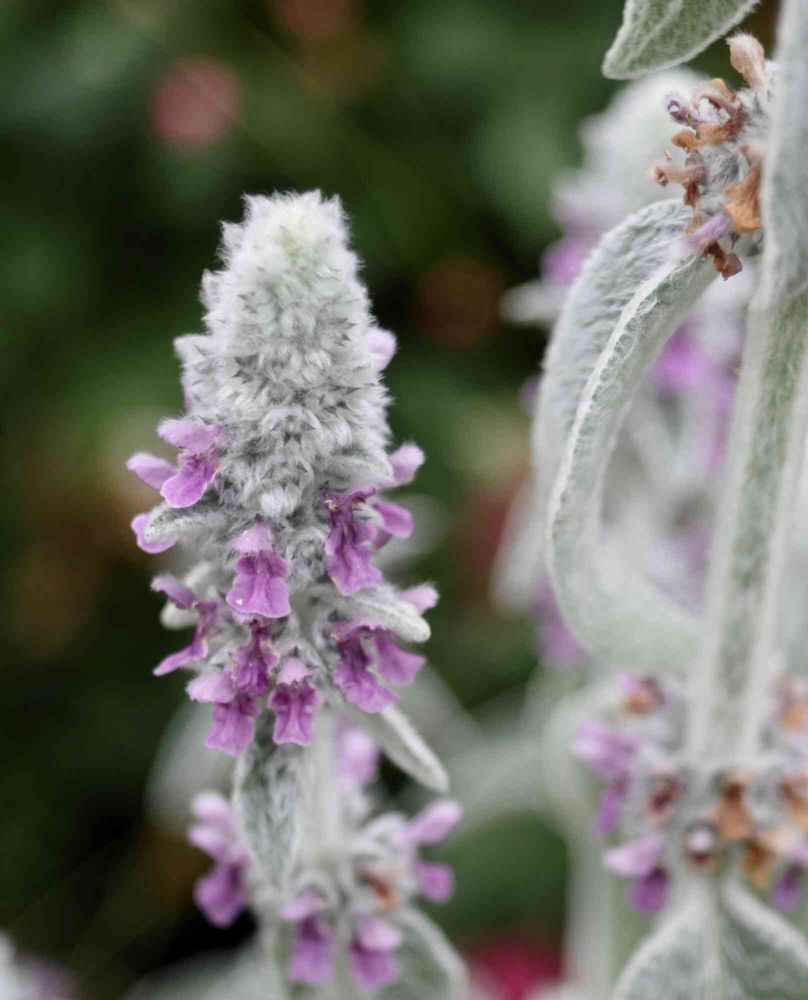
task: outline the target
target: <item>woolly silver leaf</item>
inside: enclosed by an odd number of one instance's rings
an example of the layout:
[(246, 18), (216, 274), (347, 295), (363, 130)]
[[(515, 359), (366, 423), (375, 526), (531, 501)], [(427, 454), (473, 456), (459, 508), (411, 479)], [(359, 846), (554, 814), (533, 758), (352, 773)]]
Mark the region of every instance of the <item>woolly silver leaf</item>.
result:
[(234, 791), (234, 801), (243, 834), (253, 856), (260, 892), (284, 887), (295, 860), (302, 813), (305, 807), (305, 788), (309, 767), (304, 748), (290, 743), (277, 745), (272, 738), (272, 720), (267, 714), (258, 719), (254, 741), (237, 764)]
[(449, 781), (444, 767), (404, 714), (393, 705), (378, 714), (370, 714), (348, 706), (356, 722), (378, 742), (387, 756), (408, 775), (424, 787), (441, 794), (448, 791)]
[(607, 77), (615, 79), (629, 79), (686, 62), (734, 27), (756, 6), (757, 0), (627, 0), (620, 29), (604, 60), (603, 71)]
[(396, 957), (401, 969), (401, 976), (397, 981), (379, 992), (379, 1000), (465, 1000), (468, 994), (468, 984), (464, 964), (441, 930), (423, 915), (412, 909), (404, 909), (397, 914), (396, 921), (404, 931), (405, 937), (402, 946), (397, 950)]
[[(594, 302), (579, 283), (562, 318), (566, 346), (576, 326), (582, 344), (566, 353), (558, 350), (551, 361), (553, 393), (545, 386), (544, 405), (561, 391), (574, 392), (589, 365), (594, 366), (580, 395), (575, 394), (576, 414), (554, 485), (548, 512), (547, 563), (565, 620), (580, 642), (600, 659), (650, 669), (681, 664), (691, 656), (697, 628), (689, 616), (649, 583), (627, 570), (601, 540), (600, 511), (604, 478), (617, 436), (634, 395), (665, 343), (716, 273), (707, 262), (692, 256), (681, 262), (672, 259), (672, 220), (682, 221), (677, 207), (667, 201), (644, 209), (603, 239), (582, 277), (596, 280), (607, 307), (602, 310), (611, 320), (618, 305), (625, 303), (596, 363), (590, 351), (602, 340), (606, 329)], [(648, 264), (636, 259), (636, 245), (647, 245), (652, 260), (661, 261), (650, 275), (636, 283)], [(620, 251), (629, 244), (635, 247), (626, 259)]]
[(335, 602), (337, 608), (348, 617), (355, 619), (366, 617), (390, 630), (405, 641), (421, 643), (426, 641), (430, 635), (429, 625), (411, 603), (399, 599), (392, 587), (385, 585), (369, 587), (350, 597), (339, 599)]
[(782, 918), (730, 879), (717, 891), (708, 884), (692, 884), (687, 887), (687, 901), (680, 905), (642, 945), (618, 981), (612, 1000), (732, 1000), (804, 1000), (808, 983), (808, 941)]
[(144, 531), (144, 539), (150, 543), (158, 542), (170, 537), (179, 536), (198, 531), (212, 532), (223, 522), (226, 516), (216, 502), (202, 500), (192, 507), (180, 509), (170, 507), (166, 504), (161, 504), (152, 511)]
[(808, 119), (805, 110), (808, 105), (808, 6), (800, 0), (787, 0), (782, 11), (778, 32), (776, 92), (764, 171), (762, 198), (765, 223), (765, 248), (763, 266), (762, 290), (769, 302), (792, 298), (808, 285), (808, 153)]

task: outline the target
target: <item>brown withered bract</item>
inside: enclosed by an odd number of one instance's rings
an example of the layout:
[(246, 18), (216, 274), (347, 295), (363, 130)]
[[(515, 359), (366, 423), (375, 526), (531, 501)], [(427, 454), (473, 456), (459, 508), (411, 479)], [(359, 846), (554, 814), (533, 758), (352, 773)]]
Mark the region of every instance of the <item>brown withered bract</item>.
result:
[(760, 213), (760, 187), (761, 173), (759, 167), (752, 167), (743, 180), (738, 183), (730, 185), (725, 189), (727, 200), (724, 205), (724, 210), (730, 218), (736, 233), (741, 234), (752, 232), (760, 228), (762, 224)]
[(660, 687), (653, 678), (642, 678), (639, 682), (633, 685), (623, 702), (623, 710), (630, 714), (645, 715), (658, 709), (663, 703), (664, 699)]
[(781, 791), (787, 812), (792, 820), (801, 830), (808, 832), (808, 773), (803, 773), (784, 780), (781, 785)]
[(744, 268), (738, 256), (734, 252), (726, 253), (718, 242), (713, 242), (706, 244), (700, 252), (702, 256), (708, 256), (712, 257), (715, 269), (721, 274), (723, 279), (726, 280), (738, 273)]
[(729, 40), (730, 58), (731, 65), (744, 79), (748, 84), (756, 89), (763, 89), (765, 85), (765, 52), (760, 42), (750, 34), (737, 34)]
[(745, 801), (745, 792), (753, 777), (745, 772), (734, 772), (727, 775), (723, 781), (719, 802), (710, 815), (710, 819), (714, 823), (722, 838), (728, 841), (737, 841), (749, 838), (753, 832), (751, 813)]
[(378, 875), (368, 871), (364, 871), (362, 876), (364, 880), (373, 890), (380, 908), (384, 912), (391, 912), (398, 909), (401, 903), (401, 898), (393, 886)]
[(777, 855), (775, 851), (764, 836), (757, 835), (750, 838), (745, 846), (741, 858), (741, 868), (748, 876), (755, 887), (762, 891), (769, 887), (771, 879), (771, 870)]

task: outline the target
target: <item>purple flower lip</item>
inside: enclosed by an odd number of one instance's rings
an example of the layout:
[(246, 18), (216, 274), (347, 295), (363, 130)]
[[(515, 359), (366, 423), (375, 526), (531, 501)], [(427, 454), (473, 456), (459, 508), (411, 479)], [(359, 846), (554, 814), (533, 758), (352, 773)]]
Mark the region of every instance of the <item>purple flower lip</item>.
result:
[(287, 617), (291, 611), (288, 585), (283, 581), (291, 575), (291, 568), (274, 550), (272, 536), (268, 528), (261, 522), (257, 523), (242, 533), (233, 544), (233, 549), (242, 554), (236, 563), (234, 583), (224, 599), (232, 609), (242, 615), (256, 615), (268, 619)]
[(382, 573), (369, 563), (377, 542), (377, 528), (369, 522), (355, 519), (355, 511), (379, 491), (377, 487), (364, 486), (356, 488), (344, 494), (329, 493), (324, 500), (324, 506), (330, 517), (331, 530), (326, 539), (324, 549), (327, 559), (326, 570), (342, 595), (350, 596), (364, 588), (381, 582)]
[(316, 711), (323, 703), (323, 696), (310, 682), (311, 673), (301, 660), (289, 657), (283, 664), (277, 678), (277, 685), (268, 700), (268, 705), (276, 715), (273, 738), (277, 744), (290, 742), (303, 746), (310, 746), (314, 737), (314, 718)]
[(448, 799), (444, 799), (429, 805), (403, 827), (399, 835), (399, 840), (403, 843), (414, 845), (433, 844), (442, 841), (454, 828), (460, 821), (462, 817), (462, 808), (458, 802)]
[(599, 776), (608, 780), (620, 779), (628, 776), (633, 758), (639, 746), (639, 742), (635, 737), (615, 731), (595, 720), (586, 720), (579, 727), (573, 746), (573, 752), (580, 758)]
[(169, 574), (163, 574), (152, 580), (152, 589), (157, 592), (164, 593), (179, 609), (195, 611), (199, 616), (190, 645), (164, 658), (153, 671), (156, 676), (160, 676), (191, 664), (203, 662), (208, 657), (208, 637), (211, 630), (216, 623), (219, 611), (219, 603), (214, 601), (208, 602), (198, 600), (191, 589), (177, 580)]
[(204, 744), (210, 749), (218, 749), (233, 756), (240, 756), (252, 742), (255, 732), (255, 718), (260, 710), (253, 699), (242, 694), (236, 689), (229, 674), (221, 669), (197, 676), (188, 686), (187, 693), (192, 700), (214, 705), (212, 725)]
[(395, 485), (399, 486), (407, 484), (415, 478), (416, 473), (425, 460), (424, 453), (417, 445), (411, 443), (400, 446), (389, 458), (393, 471)]
[(246, 907), (247, 903), (243, 882), (244, 872), (249, 863), (249, 853), (239, 839), (235, 814), (230, 803), (218, 794), (209, 792), (197, 796), (192, 803), (192, 810), (197, 822), (189, 828), (188, 837), (190, 843), (202, 850), (214, 860), (214, 867), (196, 883), (194, 890), (195, 901), (210, 922), (219, 927), (229, 927)]
[(221, 428), (203, 426), (192, 419), (165, 419), (158, 427), (158, 436), (179, 449), (179, 466), (176, 471), (168, 464), (152, 456), (139, 453), (130, 459), (128, 466), (145, 481), (159, 489), (162, 496), (171, 507), (182, 508), (191, 506), (199, 500), (215, 477), (219, 462), (216, 445), (221, 435)]

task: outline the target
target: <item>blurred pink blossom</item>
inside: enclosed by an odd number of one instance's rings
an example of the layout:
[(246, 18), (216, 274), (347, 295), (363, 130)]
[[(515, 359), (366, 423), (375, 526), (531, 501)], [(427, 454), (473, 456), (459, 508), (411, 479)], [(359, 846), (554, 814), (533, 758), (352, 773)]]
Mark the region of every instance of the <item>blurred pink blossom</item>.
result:
[(152, 129), (166, 144), (184, 150), (203, 148), (223, 136), (231, 127), (236, 117), (241, 101), (241, 90), (239, 82), (232, 68), (220, 60), (207, 57), (193, 57), (177, 60), (157, 81), (150, 99), (149, 119)]

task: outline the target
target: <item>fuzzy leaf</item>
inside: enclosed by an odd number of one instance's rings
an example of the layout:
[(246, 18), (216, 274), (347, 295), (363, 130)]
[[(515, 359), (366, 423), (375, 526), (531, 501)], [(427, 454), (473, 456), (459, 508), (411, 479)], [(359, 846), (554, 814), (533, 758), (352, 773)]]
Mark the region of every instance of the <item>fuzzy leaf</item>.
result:
[(437, 793), (445, 793), (449, 786), (448, 777), (443, 766), (404, 714), (393, 705), (378, 714), (369, 714), (347, 705), (355, 719), (379, 744), (389, 758), (419, 784)]
[(234, 798), (236, 808), (246, 840), (256, 861), (262, 888), (283, 889), (295, 860), (304, 805), (308, 771), (305, 749), (290, 743), (276, 745), (272, 737), (272, 718), (267, 712), (258, 721), (255, 738), (245, 754), (239, 761), (236, 772)]
[(144, 531), (144, 539), (150, 543), (158, 542), (164, 539), (197, 531), (209, 531), (214, 530), (218, 522), (222, 522), (226, 515), (217, 503), (203, 500), (191, 507), (179, 509), (170, 507), (166, 504), (161, 504), (152, 511)]
[(429, 626), (413, 605), (398, 598), (394, 590), (387, 586), (369, 587), (350, 597), (341, 599), (338, 603), (338, 609), (347, 616), (355, 619), (366, 617), (390, 630), (405, 641), (420, 643), (426, 641), (430, 635)]
[[(637, 389), (666, 342), (716, 273), (709, 264), (696, 257), (677, 262), (674, 245), (681, 231), (681, 206), (666, 201), (641, 210), (604, 238), (576, 284), (564, 310), (548, 369), (536, 442), (539, 463), (552, 462), (574, 405), (575, 412), (548, 506), (547, 563), (565, 620), (580, 642), (595, 656), (607, 662), (652, 669), (681, 664), (691, 656), (697, 629), (691, 617), (641, 577), (628, 571), (601, 538), (600, 512), (604, 479), (617, 436)], [(556, 402), (559, 410), (554, 418), (548, 411)]]
[(718, 889), (710, 883), (687, 886), (687, 902), (672, 913), (638, 950), (617, 983), (612, 1000), (719, 1000), (804, 1000), (808, 983), (808, 941), (781, 916), (766, 906), (731, 879)]
[(771, 303), (793, 298), (808, 285), (808, 158), (808, 118), (805, 113), (808, 100), (808, 8), (801, 0), (786, 0), (782, 10), (778, 32), (776, 93), (767, 148), (763, 190), (763, 210), (766, 231), (763, 265), (763, 292)]
[(724, 35), (737, 24), (756, 6), (757, 0), (627, 0), (621, 27), (604, 60), (603, 71), (607, 77), (615, 79), (629, 79), (686, 62)]
[(402, 973), (399, 980), (379, 992), (379, 1000), (466, 1000), (468, 987), (466, 973), (462, 960), (439, 928), (416, 910), (406, 909), (397, 914), (397, 923), (403, 926), (405, 937), (404, 942), (395, 954)]

